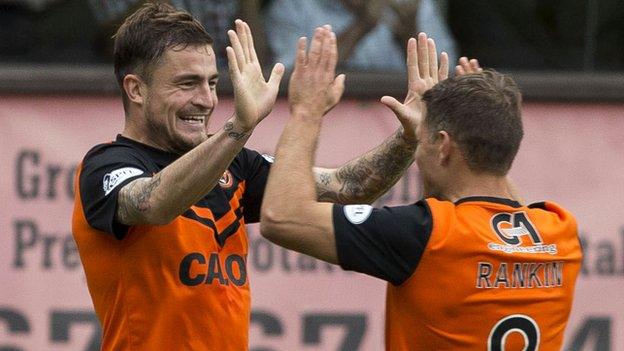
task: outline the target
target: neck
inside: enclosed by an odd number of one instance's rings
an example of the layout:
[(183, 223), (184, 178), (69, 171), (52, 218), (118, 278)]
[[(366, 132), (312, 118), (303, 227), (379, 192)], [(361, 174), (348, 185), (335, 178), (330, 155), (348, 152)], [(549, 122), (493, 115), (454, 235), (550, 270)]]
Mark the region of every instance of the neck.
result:
[(444, 198), (454, 202), (462, 198), (473, 196), (484, 196), (511, 199), (517, 199), (510, 186), (506, 176), (500, 176), (485, 174), (476, 174), (470, 171), (466, 171), (461, 177), (454, 178), (449, 187), (447, 187), (443, 194)]
[(159, 143), (153, 136), (154, 133), (151, 133), (146, 125), (137, 125), (135, 121), (140, 120), (137, 118), (130, 118), (126, 117), (126, 120), (124, 128), (121, 134), (125, 137), (160, 150), (171, 152), (170, 150)]

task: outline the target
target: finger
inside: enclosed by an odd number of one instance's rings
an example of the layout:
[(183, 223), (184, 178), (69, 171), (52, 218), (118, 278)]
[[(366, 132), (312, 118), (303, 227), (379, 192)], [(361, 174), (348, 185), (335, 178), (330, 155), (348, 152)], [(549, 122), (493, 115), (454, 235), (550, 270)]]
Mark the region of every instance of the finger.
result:
[(331, 92), (332, 96), (334, 98), (335, 104), (339, 102), (344, 92), (345, 86), (345, 81), (346, 77), (345, 74), (341, 74), (337, 76), (332, 84), (331, 88)]
[(227, 48), (226, 46), (226, 53), (228, 60), (228, 66), (231, 82), (236, 85), (239, 80), (240, 74), (239, 67), (237, 61), (236, 55), (232, 47), (228, 46)]
[(438, 74), (439, 80), (440, 81), (447, 79), (449, 75), (449, 60), (448, 55), (446, 52), (442, 52), (440, 56), (440, 65)]
[(295, 61), (294, 65), (294, 69), (297, 70), (302, 68), (306, 65), (307, 61), (306, 54), (307, 38), (305, 37), (300, 37), (298, 41), (298, 45), (297, 45)]
[(459, 60), (459, 64), (460, 64), (463, 70), (466, 74), (470, 73), (474, 73), (473, 72), (472, 66), (471, 68), (468, 58), (467, 60), (467, 57), (461, 57)]
[(242, 20), (238, 19), (235, 22), (236, 27), (236, 31), (239, 37), (240, 42), (243, 52), (245, 61), (243, 62), (250, 62), (251, 60), (251, 55), (249, 51), (249, 39), (247, 33), (245, 29), (245, 24)]
[(282, 63), (279, 63), (275, 64), (271, 72), (269, 79), (268, 84), (271, 90), (277, 94), (281, 80), (284, 74), (285, 68), (283, 64)]
[(317, 65), (321, 57), (323, 40), (324, 40), (325, 29), (319, 27), (315, 29), (310, 48), (308, 55), (308, 60), (307, 65)]
[(244, 23), (244, 27), (247, 34), (248, 42), (248, 47), (250, 55), (250, 62), (257, 63), (258, 63), (258, 60), (254, 45), (253, 38), (251, 30), (249, 26), (246, 22), (242, 22)]
[(471, 59), (470, 61), (470, 65), (474, 72), (480, 72), (484, 69), (481, 68), (479, 63), (477, 59)]
[(419, 33), (418, 38), (418, 61), (420, 77), (423, 78), (429, 78), (430, 74), (429, 73), (429, 65), (428, 50), (427, 37), (425, 33)]
[(420, 79), (418, 62), (417, 51), (417, 40), (414, 38), (409, 38), (407, 45), (407, 65), (408, 81), (410, 84)]
[(455, 66), (455, 75), (460, 76), (462, 76), (467, 73), (466, 72), (462, 66), (459, 65)]
[(329, 50), (330, 54), (330, 58), (327, 64), (328, 64), (327, 69), (331, 71), (333, 76), (338, 60), (337, 40), (336, 35), (334, 32), (330, 32), (330, 45)]
[(429, 68), (429, 73), (430, 75), (434, 80), (436, 83), (438, 80), (438, 68), (437, 51), (436, 47), (435, 42), (432, 38), (427, 39), (428, 56)]
[(243, 65), (245, 61), (243, 50), (240, 43), (238, 35), (235, 31), (231, 30), (230, 29), (227, 33), (231, 44), (231, 47), (235, 56), (238, 67), (238, 68), (241, 72), (243, 69)]
[(321, 68), (323, 73), (328, 80), (331, 80), (335, 78), (335, 70), (331, 66), (330, 62), (332, 61), (331, 34), (330, 32), (329, 35), (325, 36), (322, 44), (321, 57), (319, 61), (320, 68)]
[(380, 101), (383, 104), (392, 110), (399, 120), (399, 122), (403, 120), (406, 113), (404, 105), (394, 98), (389, 96), (383, 96)]

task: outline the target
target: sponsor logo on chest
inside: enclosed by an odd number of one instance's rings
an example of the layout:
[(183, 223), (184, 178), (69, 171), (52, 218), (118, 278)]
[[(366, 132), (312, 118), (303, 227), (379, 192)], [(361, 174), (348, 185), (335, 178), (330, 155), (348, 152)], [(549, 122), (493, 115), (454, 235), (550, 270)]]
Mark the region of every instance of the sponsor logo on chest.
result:
[(186, 255), (181, 261), (179, 265), (179, 279), (185, 286), (197, 286), (201, 284), (211, 284), (230, 285), (230, 283), (236, 286), (244, 286), (247, 282), (246, 260), (243, 256), (236, 254), (232, 254), (225, 256), (223, 260), (218, 253), (214, 252), (207, 255), (200, 252), (194, 252)]

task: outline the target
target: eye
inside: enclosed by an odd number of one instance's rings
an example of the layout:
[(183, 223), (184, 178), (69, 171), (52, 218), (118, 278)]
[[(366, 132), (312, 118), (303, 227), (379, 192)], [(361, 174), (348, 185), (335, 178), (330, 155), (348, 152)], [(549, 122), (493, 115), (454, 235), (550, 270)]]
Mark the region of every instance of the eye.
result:
[(184, 89), (190, 89), (194, 87), (195, 86), (195, 82), (193, 81), (184, 81), (179, 83), (179, 86)]
[(209, 86), (211, 90), (215, 90), (216, 89), (217, 81), (215, 80), (216, 81), (211, 81), (209, 82)]

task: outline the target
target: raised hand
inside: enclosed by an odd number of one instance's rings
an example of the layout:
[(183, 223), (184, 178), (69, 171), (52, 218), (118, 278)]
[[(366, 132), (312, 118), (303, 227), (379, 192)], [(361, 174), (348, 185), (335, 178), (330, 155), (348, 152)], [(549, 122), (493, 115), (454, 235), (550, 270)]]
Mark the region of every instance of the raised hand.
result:
[(244, 21), (237, 19), (235, 23), (236, 31), (228, 30), (231, 46), (226, 48), (230, 77), (234, 88), (235, 106), (235, 119), (243, 129), (252, 129), (265, 117), (270, 113), (275, 103), (280, 82), (284, 72), (284, 66), (280, 63), (275, 64), (268, 81), (265, 81), (260, 64), (257, 57), (250, 28)]
[(448, 78), (449, 67), (448, 60), (448, 56), (444, 51), (440, 57), (440, 61), (439, 66), (436, 47), (433, 39), (427, 37), (425, 33), (420, 33), (417, 40), (413, 38), (409, 39), (407, 47), (407, 63), (408, 85), (408, 92), (403, 104), (391, 96), (385, 96), (381, 98), (381, 102), (390, 108), (396, 115), (403, 127), (403, 135), (406, 140), (412, 141), (416, 141), (416, 129), (422, 119), (423, 104), (421, 100), (421, 95), (440, 81)]
[(295, 114), (300, 112), (306, 115), (311, 115), (321, 117), (338, 103), (344, 90), (344, 73), (335, 77), (335, 70), (338, 59), (336, 36), (329, 26), (316, 28), (308, 53), (306, 52), (307, 40), (304, 36), (299, 39), (293, 72), (290, 77), (288, 97), (291, 113)]
[(462, 57), (458, 60), (458, 64), (455, 68), (456, 75), (461, 75), (473, 73), (478, 73), (483, 71), (477, 59), (470, 59), (470, 60), (466, 57)]

